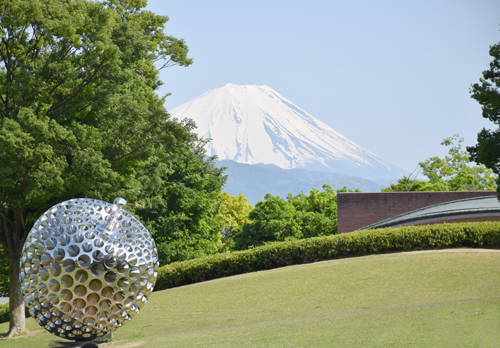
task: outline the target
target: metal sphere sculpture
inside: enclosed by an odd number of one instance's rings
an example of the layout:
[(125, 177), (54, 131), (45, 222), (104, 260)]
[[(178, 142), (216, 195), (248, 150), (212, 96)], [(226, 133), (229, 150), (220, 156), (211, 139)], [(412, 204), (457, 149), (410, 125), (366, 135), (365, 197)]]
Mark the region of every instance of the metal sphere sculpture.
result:
[(114, 331), (134, 316), (146, 302), (153, 289), (157, 277), (158, 261), (156, 246), (148, 230), (132, 215), (123, 209), (127, 202), (122, 198), (117, 198), (113, 204), (94, 199), (82, 198), (69, 200), (56, 205), (43, 214), (35, 223), (27, 238), (22, 254), (20, 279), (26, 304), (31, 314), (41, 326), (55, 335), (76, 341), (91, 340), (105, 335)]

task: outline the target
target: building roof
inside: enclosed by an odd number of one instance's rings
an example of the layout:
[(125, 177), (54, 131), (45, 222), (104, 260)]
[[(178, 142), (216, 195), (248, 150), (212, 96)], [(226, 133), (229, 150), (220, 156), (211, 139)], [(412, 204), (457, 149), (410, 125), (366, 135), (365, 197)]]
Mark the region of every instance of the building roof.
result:
[(500, 220), (500, 203), (495, 195), (487, 197), (479, 197), (453, 201), (442, 203), (419, 209), (406, 213), (363, 227), (359, 230), (369, 229), (412, 225), (441, 223), (446, 222), (467, 221), (496, 220)]

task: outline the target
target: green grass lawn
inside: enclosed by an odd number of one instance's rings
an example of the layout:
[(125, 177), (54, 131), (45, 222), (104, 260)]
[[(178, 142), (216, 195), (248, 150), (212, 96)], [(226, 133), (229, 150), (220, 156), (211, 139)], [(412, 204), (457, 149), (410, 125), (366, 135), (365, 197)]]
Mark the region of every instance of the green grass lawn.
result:
[[(138, 315), (115, 333), (115, 341), (108, 347), (500, 347), (500, 252), (478, 252), (468, 248), (461, 252), (404, 253), (370, 256), (300, 265), (242, 275), (156, 292)], [(54, 337), (42, 331), (33, 320), (29, 319), (29, 330), (26, 336), (10, 340), (0, 341), (0, 347), (46, 347)], [(8, 330), (8, 324), (1, 324), (0, 333)]]

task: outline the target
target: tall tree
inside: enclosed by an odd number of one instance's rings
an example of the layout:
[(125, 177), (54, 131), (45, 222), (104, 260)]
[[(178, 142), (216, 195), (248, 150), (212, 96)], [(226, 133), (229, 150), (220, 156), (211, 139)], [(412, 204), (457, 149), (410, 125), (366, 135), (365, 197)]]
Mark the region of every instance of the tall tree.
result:
[[(481, 106), (482, 110), (482, 116), (494, 123), (497, 127), (500, 123), (500, 43), (490, 46), (489, 55), (494, 58), (490, 63), (488, 70), (483, 71), (482, 76), (479, 83), (473, 84), (470, 89), (471, 97), (477, 101)], [(497, 174), (500, 174), (500, 128), (490, 130), (483, 128), (478, 134), (477, 141), (477, 145), (473, 146), (467, 147), (473, 161), (483, 164)], [(500, 175), (496, 180), (497, 191), (500, 196)]]
[(191, 131), (194, 126), (191, 122), (180, 123), (170, 118), (163, 106), (163, 100), (154, 93), (160, 85), (158, 68), (174, 65), (188, 66), (192, 61), (187, 56), (188, 49), (183, 40), (166, 35), (162, 30), (168, 19), (145, 10), (146, 0), (0, 0), (0, 163), (0, 240), (9, 260), (10, 296), (10, 328), (7, 338), (25, 330), (24, 305), (19, 280), (21, 252), (27, 235), (36, 219), (52, 205), (63, 200), (82, 196), (110, 200), (119, 195), (133, 202), (161, 192), (165, 179), (173, 170), (175, 160), (184, 152), (189, 152), (199, 141)]

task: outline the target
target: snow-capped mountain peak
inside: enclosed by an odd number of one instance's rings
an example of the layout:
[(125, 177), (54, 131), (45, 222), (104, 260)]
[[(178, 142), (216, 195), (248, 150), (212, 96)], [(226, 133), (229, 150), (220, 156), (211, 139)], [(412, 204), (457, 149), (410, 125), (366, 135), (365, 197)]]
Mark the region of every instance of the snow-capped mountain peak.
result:
[(217, 155), (220, 160), (232, 160), (240, 163), (255, 164), (259, 163), (273, 164), (285, 169), (299, 168), (338, 172), (376, 179), (400, 177), (404, 171), (382, 160), (340, 134), (324, 123), (318, 120), (266, 85), (237, 85), (229, 83), (222, 87), (214, 88), (194, 99), (173, 109), (170, 114), (178, 119), (191, 118), (197, 125), (197, 132), (201, 137), (213, 139), (207, 146), (207, 155)]

